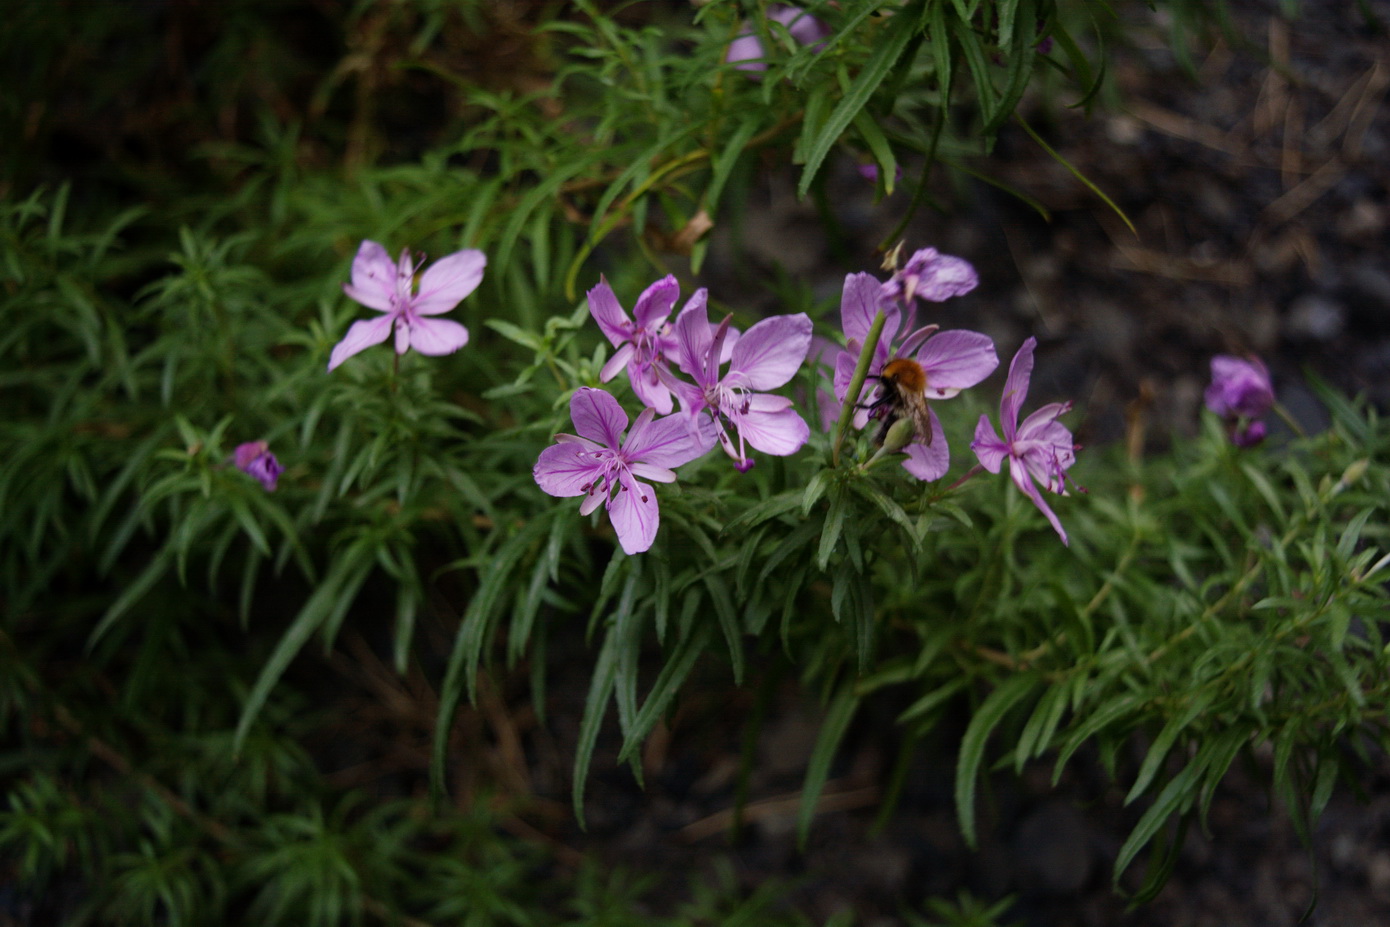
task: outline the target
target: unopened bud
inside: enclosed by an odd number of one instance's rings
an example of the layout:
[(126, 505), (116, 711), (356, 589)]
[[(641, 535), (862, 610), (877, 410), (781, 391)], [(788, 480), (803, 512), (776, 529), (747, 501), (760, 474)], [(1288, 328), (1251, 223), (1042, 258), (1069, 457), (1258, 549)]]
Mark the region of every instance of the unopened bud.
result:
[(1361, 480), (1369, 466), (1369, 459), (1363, 458), (1353, 462), (1347, 467), (1341, 477), (1338, 484), (1340, 489), (1350, 488), (1353, 485)]
[(887, 454), (898, 452), (911, 443), (916, 435), (916, 430), (913, 420), (909, 417), (902, 417), (893, 423), (886, 433), (880, 453)]

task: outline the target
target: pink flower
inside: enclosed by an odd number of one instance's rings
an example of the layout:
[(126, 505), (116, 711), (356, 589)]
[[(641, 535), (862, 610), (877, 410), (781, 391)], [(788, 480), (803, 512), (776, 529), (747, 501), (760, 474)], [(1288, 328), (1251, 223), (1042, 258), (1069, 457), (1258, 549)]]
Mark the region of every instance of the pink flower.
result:
[[(772, 317), (758, 322), (741, 335), (729, 355), (729, 369), (721, 378), (720, 371), (729, 334), (728, 318), (711, 331), (704, 301), (692, 301), (679, 315), (675, 326), (676, 358), (679, 367), (696, 381), (693, 385), (668, 374), (668, 385), (680, 398), (691, 430), (703, 440), (710, 440), (711, 431), (742, 473), (755, 465), (745, 446), (776, 456), (787, 456), (799, 450), (809, 438), (809, 426), (793, 408), (790, 399), (765, 392), (786, 384), (797, 372), (810, 349), (812, 322), (804, 313)], [(736, 431), (736, 441), (726, 432), (726, 422)]]
[[(927, 326), (910, 334), (894, 349), (893, 344), (903, 317), (896, 303), (883, 303), (880, 282), (868, 273), (847, 275), (842, 293), (841, 316), (848, 347), (836, 357), (834, 384), (837, 400), (844, 401), (860, 351), (878, 310), (882, 309), (887, 317), (868, 372), (869, 381), (880, 381), (884, 367), (894, 358), (911, 358), (921, 367), (925, 384), (921, 397), (925, 400), (947, 400), (987, 378), (999, 365), (992, 341), (984, 334), (962, 330), (937, 333), (937, 326)], [(908, 455), (902, 466), (924, 482), (941, 478), (949, 467), (949, 449), (934, 411), (928, 411), (933, 433), (930, 442), (920, 433), (903, 450)], [(878, 386), (860, 401), (861, 409), (855, 416), (855, 426), (862, 428), (871, 416), (867, 410), (882, 394), (883, 386)]]
[(418, 267), (412, 262), (409, 250), (403, 250), (399, 262), (393, 262), (382, 245), (366, 239), (361, 245), (353, 263), (351, 283), (344, 285), (344, 292), (359, 303), (385, 314), (379, 318), (355, 322), (332, 352), (328, 367), (329, 372), (345, 360), (368, 347), (384, 342), (395, 328), (395, 346), (397, 354), (403, 354), (411, 347), (423, 354), (434, 356), (452, 353), (466, 344), (469, 337), (467, 329), (458, 322), (429, 318), (449, 311), (480, 285), (487, 257), (479, 250), (462, 250), (441, 258), (420, 277), (418, 292), (414, 288), (414, 280)]
[(677, 477), (672, 470), (702, 455), (710, 447), (699, 443), (679, 417), (671, 416), (655, 421), (655, 410), (646, 408), (621, 440), (629, 419), (616, 400), (604, 390), (583, 387), (574, 393), (569, 407), (577, 435), (556, 434), (556, 444), (544, 449), (532, 471), (535, 481), (544, 492), (557, 497), (585, 496), (579, 514), (587, 515), (604, 503), (623, 550), (629, 554), (644, 552), (652, 546), (659, 526), (659, 512), (654, 489), (637, 478), (672, 483)]
[[(796, 7), (784, 4), (773, 4), (767, 8), (767, 21), (777, 23), (784, 27), (792, 39), (802, 45), (816, 45), (828, 37), (831, 32), (819, 19)], [(766, 56), (761, 37), (745, 23), (739, 35), (731, 42), (724, 60), (742, 71), (759, 72), (766, 70)]]
[(1259, 419), (1273, 407), (1274, 396), (1270, 375), (1265, 365), (1256, 358), (1244, 359), (1226, 355), (1218, 355), (1211, 360), (1212, 381), (1205, 393), (1205, 401), (1209, 410), (1225, 419), (1231, 427), (1231, 440), (1239, 447), (1249, 447), (1259, 443), (1266, 436), (1266, 426)]
[(260, 481), (267, 491), (275, 491), (279, 475), (283, 472), (283, 468), (269, 448), (266, 441), (241, 443), (234, 450), (234, 462), (236, 467)]
[(1071, 402), (1049, 404), (1034, 412), (1019, 426), (1017, 418), (1028, 389), (1037, 339), (1029, 337), (1012, 360), (1000, 405), (1000, 418), (1004, 438), (999, 437), (984, 414), (978, 422), (972, 447), (983, 467), (993, 473), (998, 473), (1005, 458), (1009, 459), (1010, 475), (1014, 482), (1045, 516), (1066, 545), (1068, 538), (1057, 517), (1044, 500), (1035, 482), (1050, 492), (1066, 495), (1067, 470), (1075, 461), (1075, 447), (1071, 432), (1056, 419), (1071, 409)]
[(968, 293), (978, 285), (978, 275), (970, 263), (961, 258), (938, 253), (933, 247), (915, 251), (903, 267), (895, 272), (890, 280), (881, 287), (884, 299), (899, 300), (909, 304), (915, 297), (938, 303)]
[[(674, 276), (668, 276), (652, 284), (638, 297), (631, 320), (619, 303), (611, 287), (605, 279), (588, 292), (588, 302), (591, 314), (616, 351), (600, 371), (600, 380), (607, 383), (625, 366), (635, 394), (644, 405), (664, 415), (672, 412), (673, 404), (670, 393), (657, 372), (667, 367), (666, 355), (674, 346), (669, 317), (679, 293), (679, 285)], [(707, 298), (705, 289), (699, 289), (686, 305), (703, 304)]]

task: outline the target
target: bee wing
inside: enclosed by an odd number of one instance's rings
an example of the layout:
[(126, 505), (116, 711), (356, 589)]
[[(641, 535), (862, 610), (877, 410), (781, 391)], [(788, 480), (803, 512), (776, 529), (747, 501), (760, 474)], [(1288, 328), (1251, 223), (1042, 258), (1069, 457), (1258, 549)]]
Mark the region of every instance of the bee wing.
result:
[(910, 410), (917, 436), (923, 444), (930, 446), (933, 438), (933, 431), (930, 412), (928, 403), (924, 396), (916, 395), (908, 405)]

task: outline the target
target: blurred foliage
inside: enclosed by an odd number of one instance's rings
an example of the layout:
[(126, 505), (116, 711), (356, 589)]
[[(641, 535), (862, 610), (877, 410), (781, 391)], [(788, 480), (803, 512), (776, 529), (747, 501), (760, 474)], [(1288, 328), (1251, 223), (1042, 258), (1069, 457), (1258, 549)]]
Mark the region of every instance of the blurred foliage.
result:
[[(153, 922), (573, 924), (798, 923), (769, 890), (742, 897), (730, 880), (696, 883), (680, 911), (654, 900), (666, 889), (564, 857), (486, 801), (492, 783), (459, 744), (459, 730), (494, 674), (529, 677), (535, 713), (545, 715), (551, 639), (576, 628), (592, 642), (593, 672), (574, 757), (575, 810), (609, 707), (616, 707), (624, 759), (640, 777), (639, 749), (700, 666), (741, 684), (750, 661), (787, 666), (830, 706), (807, 777), (803, 834), (840, 742), (866, 699), (907, 693), (906, 750), (958, 704), (971, 706), (955, 788), (964, 834), (974, 839), (976, 782), (987, 770), (1048, 758), (1061, 770), (1086, 745), (1144, 807), (1116, 869), (1157, 845), (1145, 894), (1161, 884), (1174, 824), (1200, 814), (1235, 757), (1272, 748), (1272, 784), (1304, 829), (1369, 749), (1384, 747), (1386, 427), (1371, 410), (1326, 393), (1336, 424), (1326, 434), (1255, 453), (1236, 452), (1214, 425), (1163, 460), (1095, 454), (1080, 468), (1091, 495), (1057, 504), (1074, 537), (1066, 550), (1005, 480), (923, 487), (894, 468), (829, 467), (827, 438), (741, 477), (716, 460), (695, 463), (662, 495), (663, 529), (651, 553), (624, 557), (607, 526), (538, 491), (530, 467), (565, 419), (568, 391), (595, 383), (607, 352), (578, 294), (606, 272), (625, 305), (657, 273), (697, 274), (714, 232), (739, 236), (740, 206), (766, 170), (789, 171), (801, 193), (825, 202), (828, 165), (838, 158), (877, 166), (881, 193), (903, 180), (914, 210), (930, 200), (940, 166), (980, 174), (995, 135), (1037, 78), (1065, 105), (1086, 105), (1102, 82), (1113, 5), (1042, 0), (918, 0), (807, 5), (831, 30), (822, 46), (801, 47), (755, 3), (409, 2), (62, 4), (20, 2), (0, 37), (0, 130), (18, 142), (0, 155), (0, 583), (0, 714), (6, 737), (0, 843), (9, 875), (53, 923)], [(361, 310), (340, 292), (362, 238), (439, 254), (476, 246), (490, 256), (484, 285), (453, 313), (474, 335), (464, 352), (438, 360), (371, 349), (328, 376), (327, 353)], [(334, 741), (335, 685), (320, 675), (351, 639), (429, 692), (411, 702), (426, 750), (384, 781), (344, 788), (332, 772), (368, 748)], [(287, 468), (274, 495), (229, 464), (234, 446), (266, 439)], [(724, 64), (725, 48), (751, 18), (769, 53), (759, 78)], [(967, 897), (929, 909), (943, 923), (992, 923), (1006, 910)], [(940, 412), (952, 434), (966, 434), (982, 409), (966, 397)], [(1203, 5), (1172, 3), (1176, 37), (1195, 34)], [(789, 287), (787, 309), (826, 319), (832, 309)], [(1120, 748), (1136, 742), (1148, 751), (1133, 768)]]

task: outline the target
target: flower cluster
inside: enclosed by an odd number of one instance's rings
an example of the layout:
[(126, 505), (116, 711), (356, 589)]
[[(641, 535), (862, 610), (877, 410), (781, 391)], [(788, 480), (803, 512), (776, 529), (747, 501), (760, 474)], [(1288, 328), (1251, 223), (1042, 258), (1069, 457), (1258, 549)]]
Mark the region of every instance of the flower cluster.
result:
[[(813, 322), (803, 313), (772, 316), (740, 332), (728, 317), (711, 323), (706, 290), (697, 290), (672, 320), (680, 289), (675, 277), (667, 276), (646, 287), (628, 313), (604, 278), (587, 294), (590, 314), (614, 350), (598, 374), (604, 384), (624, 370), (642, 410), (632, 423), (616, 399), (602, 388), (585, 387), (574, 392), (569, 406), (575, 434), (561, 434), (539, 455), (532, 472), (537, 485), (550, 496), (582, 498), (581, 515), (605, 507), (623, 550), (632, 555), (650, 549), (658, 532), (659, 510), (653, 483), (673, 483), (677, 469), (719, 446), (742, 473), (756, 465), (753, 452), (788, 457), (806, 445), (811, 431), (788, 397), (773, 392), (790, 383), (811, 352)], [(962, 296), (979, 285), (975, 269), (965, 260), (927, 248), (914, 253), (884, 282), (865, 272), (846, 276), (841, 303), (843, 349), (821, 339), (815, 363), (830, 362), (834, 395), (856, 427), (878, 419), (878, 456), (902, 451), (904, 469), (920, 481), (940, 480), (950, 465), (948, 441), (931, 403), (952, 398), (991, 375), (999, 363), (991, 338), (974, 330), (940, 331), (936, 324), (914, 327), (918, 306)], [(463, 324), (438, 318), (479, 287), (487, 261), (480, 250), (457, 250), (427, 268), (406, 249), (394, 261), (380, 243), (363, 241), (353, 262), (345, 294), (382, 315), (353, 323), (330, 355), (328, 370), (393, 335), (396, 354), (444, 355), (464, 347), (470, 336)], [(1075, 451), (1070, 432), (1056, 420), (1071, 404), (1054, 403), (1017, 422), (1030, 377), (1036, 341), (1030, 337), (1012, 360), (1000, 409), (1002, 438), (982, 415), (971, 446), (982, 470), (997, 473), (1007, 458), (1014, 482), (1044, 514), (1065, 543), (1068, 537), (1040, 491), (1064, 494)], [(1272, 399), (1264, 370), (1231, 358), (1217, 358), (1208, 403), (1220, 414), (1236, 419), (1240, 436), (1263, 435), (1258, 419)], [(273, 491), (282, 469), (264, 441), (238, 446), (235, 464)], [(802, 42), (815, 41), (809, 16), (775, 11), (772, 15)], [(862, 354), (867, 362), (868, 391), (854, 377)]]
[(1266, 427), (1262, 419), (1274, 405), (1274, 394), (1269, 373), (1265, 365), (1256, 358), (1244, 359), (1227, 355), (1218, 355), (1211, 360), (1212, 381), (1205, 392), (1205, 401), (1208, 409), (1226, 421), (1232, 442), (1239, 447), (1251, 447), (1262, 441), (1266, 435)]
[[(854, 423), (860, 428), (873, 416), (882, 420), (877, 443), (904, 453), (903, 468), (922, 481), (938, 480), (949, 468), (949, 449), (942, 427), (929, 402), (953, 397), (986, 379), (999, 365), (994, 345), (986, 335), (971, 331), (939, 331), (935, 324), (911, 330), (917, 301), (940, 302), (970, 292), (979, 282), (970, 263), (930, 248), (917, 251), (883, 284), (867, 273), (846, 276), (840, 314), (847, 347), (834, 358), (833, 382), (836, 401), (844, 402), (851, 389), (858, 360), (877, 315), (885, 316), (881, 332), (871, 354), (867, 377), (875, 384), (864, 402), (856, 402)], [(1042, 512), (1066, 544), (1067, 534), (1037, 488), (1066, 495), (1067, 469), (1076, 461), (1072, 435), (1056, 418), (1070, 409), (1070, 403), (1053, 403), (1037, 411), (1020, 426), (1017, 420), (1029, 384), (1036, 340), (1029, 337), (1012, 360), (1001, 403), (1002, 439), (982, 415), (971, 446), (982, 468), (996, 474), (1007, 457), (1014, 482)], [(897, 421), (913, 422), (905, 434)]]
[(646, 407), (623, 440), (620, 436), (628, 420), (615, 399), (603, 390), (587, 388), (575, 392), (570, 412), (579, 436), (561, 434), (541, 455), (532, 474), (543, 491), (558, 496), (586, 495), (580, 513), (587, 514), (603, 503), (625, 552), (645, 552), (654, 541), (659, 515), (654, 492), (635, 476), (668, 483), (676, 479), (673, 469), (706, 453), (717, 443), (743, 473), (756, 463), (748, 449), (781, 456), (797, 452), (809, 438), (809, 428), (788, 399), (768, 392), (786, 384), (802, 365), (810, 346), (811, 321), (804, 313), (764, 319), (741, 334), (725, 319), (713, 326), (708, 319), (706, 290), (697, 290), (673, 322), (669, 319), (680, 293), (676, 278), (668, 276), (650, 285), (638, 298), (630, 318), (605, 279), (587, 293), (591, 315), (616, 351), (599, 373), (605, 383), (625, 369), (635, 395)]

